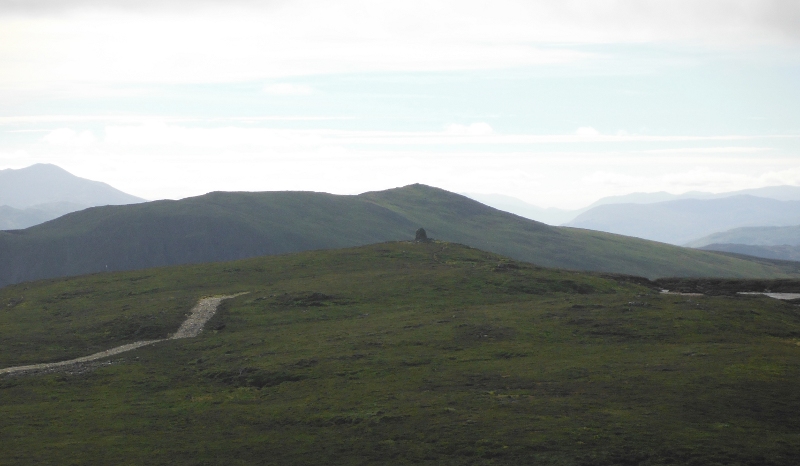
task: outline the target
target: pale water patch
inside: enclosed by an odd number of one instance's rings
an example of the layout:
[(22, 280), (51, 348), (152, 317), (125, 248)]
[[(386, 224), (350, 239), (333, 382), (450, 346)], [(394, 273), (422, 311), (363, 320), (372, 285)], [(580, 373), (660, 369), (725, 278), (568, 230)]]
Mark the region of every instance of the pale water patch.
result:
[(674, 295), (687, 296), (705, 296), (701, 293), (690, 293), (678, 292), (674, 292), (664, 289), (663, 289), (659, 292), (662, 294)]
[(785, 300), (789, 300), (800, 299), (800, 293), (784, 293), (762, 292), (739, 292), (736, 294), (745, 295), (764, 295), (776, 299)]

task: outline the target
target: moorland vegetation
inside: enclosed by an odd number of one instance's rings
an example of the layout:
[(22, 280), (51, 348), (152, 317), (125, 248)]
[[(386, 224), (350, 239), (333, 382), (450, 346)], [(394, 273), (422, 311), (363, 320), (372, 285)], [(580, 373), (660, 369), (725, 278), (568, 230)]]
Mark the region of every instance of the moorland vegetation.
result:
[(254, 258), (230, 262), (172, 267), (29, 282), (0, 289), (0, 367), (69, 359), (136, 340), (162, 338), (175, 331), (196, 301), (203, 296), (250, 292), (224, 303), (198, 338), (166, 341), (100, 362), (57, 372), (29, 373), (0, 377), (0, 464), (301, 464), (572, 465), (661, 464), (794, 465), (800, 454), (800, 315), (796, 304), (752, 296), (667, 296), (645, 279), (543, 268), (461, 245), (432, 241), (385, 243), (353, 248)]

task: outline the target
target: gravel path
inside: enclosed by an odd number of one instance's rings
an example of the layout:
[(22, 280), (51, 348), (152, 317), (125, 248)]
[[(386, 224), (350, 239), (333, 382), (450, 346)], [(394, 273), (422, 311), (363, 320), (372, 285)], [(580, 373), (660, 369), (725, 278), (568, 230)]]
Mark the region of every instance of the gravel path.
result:
[(199, 301), (191, 311), (191, 313), (183, 323), (176, 333), (165, 339), (138, 341), (87, 356), (66, 361), (11, 367), (0, 370), (0, 375), (31, 371), (47, 370), (97, 360), (167, 340), (197, 337), (201, 333), (205, 324), (214, 314), (222, 301), (242, 295), (247, 293), (240, 293), (233, 295), (204, 298)]
[(176, 333), (169, 338), (174, 339), (189, 338), (198, 336), (203, 329), (206, 322), (213, 316), (221, 302), (225, 299), (228, 299), (239, 295), (214, 297), (201, 299), (192, 310), (190, 315), (183, 323)]

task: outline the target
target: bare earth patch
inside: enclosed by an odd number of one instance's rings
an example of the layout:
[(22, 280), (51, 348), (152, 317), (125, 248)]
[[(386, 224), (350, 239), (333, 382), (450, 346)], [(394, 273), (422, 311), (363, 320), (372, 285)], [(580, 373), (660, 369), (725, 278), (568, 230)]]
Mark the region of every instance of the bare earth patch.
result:
[(176, 333), (165, 339), (149, 340), (140, 341), (124, 345), (83, 357), (65, 361), (12, 367), (0, 369), (0, 375), (32, 371), (51, 371), (79, 364), (83, 364), (112, 356), (146, 346), (168, 340), (196, 337), (201, 333), (206, 322), (213, 316), (221, 302), (226, 299), (230, 299), (247, 293), (239, 293), (232, 295), (204, 298), (199, 301), (191, 311), (190, 315), (183, 323)]

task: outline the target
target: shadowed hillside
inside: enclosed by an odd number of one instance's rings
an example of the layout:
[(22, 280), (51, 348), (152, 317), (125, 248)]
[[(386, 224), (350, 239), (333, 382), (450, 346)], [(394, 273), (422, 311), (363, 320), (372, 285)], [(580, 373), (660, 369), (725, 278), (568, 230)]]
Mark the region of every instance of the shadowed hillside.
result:
[(128, 270), (178, 264), (229, 260), (255, 256), (354, 246), (384, 241), (411, 239), (417, 228), (424, 227), (432, 238), (465, 244), (545, 266), (624, 273), (649, 277), (679, 276), (783, 277), (795, 274), (799, 270), (610, 234), (576, 229), (552, 227), (494, 209), (460, 195), (421, 184), (355, 196), (342, 196), (308, 192), (214, 193), (178, 201), (159, 201), (134, 205), (98, 207), (74, 213), (25, 230), (0, 232), (0, 285), (43, 278), (117, 270)]

